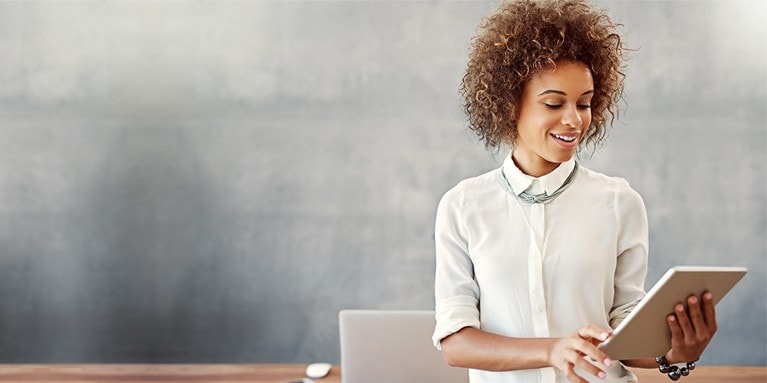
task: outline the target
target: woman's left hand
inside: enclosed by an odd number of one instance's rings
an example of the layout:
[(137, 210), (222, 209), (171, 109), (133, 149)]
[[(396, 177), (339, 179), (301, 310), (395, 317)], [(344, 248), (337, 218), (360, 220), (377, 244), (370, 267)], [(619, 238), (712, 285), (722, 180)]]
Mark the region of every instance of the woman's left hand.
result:
[(688, 307), (687, 311), (682, 303), (678, 303), (674, 308), (674, 313), (667, 316), (667, 321), (672, 334), (671, 344), (672, 348), (666, 355), (667, 361), (672, 364), (690, 362), (698, 360), (717, 330), (715, 311), (713, 298), (710, 292), (706, 292), (700, 297), (692, 295), (687, 299)]

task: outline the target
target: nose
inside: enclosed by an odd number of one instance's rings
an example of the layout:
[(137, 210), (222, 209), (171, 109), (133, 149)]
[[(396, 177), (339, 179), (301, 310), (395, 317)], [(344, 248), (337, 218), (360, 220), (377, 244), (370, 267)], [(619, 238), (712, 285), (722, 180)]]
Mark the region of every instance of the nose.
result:
[(561, 120), (562, 124), (568, 126), (577, 128), (581, 126), (583, 122), (583, 120), (576, 106), (572, 104), (572, 106), (566, 108), (563, 115)]

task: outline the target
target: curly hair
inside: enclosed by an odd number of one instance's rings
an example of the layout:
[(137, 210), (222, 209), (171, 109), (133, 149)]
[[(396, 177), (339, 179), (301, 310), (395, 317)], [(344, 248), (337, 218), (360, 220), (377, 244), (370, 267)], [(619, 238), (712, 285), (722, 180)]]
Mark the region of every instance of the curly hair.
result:
[(544, 68), (551, 68), (559, 61), (581, 61), (590, 68), (594, 84), (594, 94), (591, 104), (592, 122), (580, 144), (601, 145), (606, 135), (608, 118), (611, 126), (618, 114), (617, 103), (623, 97), (624, 61), (628, 51), (617, 32), (618, 24), (613, 23), (605, 11), (593, 7), (584, 0), (519, 0), (504, 3), (480, 25), (480, 32), (473, 40), (466, 73), (463, 78), (460, 90), (470, 127), (484, 142), (487, 148), (498, 148), (504, 143), (513, 145), (517, 138), (517, 116), (524, 87), (532, 75)]

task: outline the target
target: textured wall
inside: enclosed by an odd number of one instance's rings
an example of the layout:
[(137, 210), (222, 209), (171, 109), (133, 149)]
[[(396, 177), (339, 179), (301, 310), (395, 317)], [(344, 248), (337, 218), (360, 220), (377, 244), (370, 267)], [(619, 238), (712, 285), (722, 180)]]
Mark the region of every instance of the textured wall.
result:
[[(495, 8), (494, 2), (230, 2), (183, 1), (177, 2), (0, 2), (0, 240), (0, 362), (307, 362), (317, 360), (338, 361), (337, 311), (343, 308), (430, 308), (433, 304), (433, 218), (439, 196), (459, 180), (498, 166), (501, 155), (488, 154), (466, 130), (457, 94), (469, 42), (482, 15)], [(624, 24), (627, 42), (636, 49), (628, 70), (627, 107), (604, 149), (585, 161), (590, 168), (627, 178), (646, 200), (651, 226), (650, 286), (671, 264), (748, 265), (751, 273), (720, 305), (720, 331), (705, 357), (706, 363), (767, 365), (766, 261), (767, 59), (761, 47), (767, 32), (761, 20), (767, 12), (762, 2), (602, 2)]]

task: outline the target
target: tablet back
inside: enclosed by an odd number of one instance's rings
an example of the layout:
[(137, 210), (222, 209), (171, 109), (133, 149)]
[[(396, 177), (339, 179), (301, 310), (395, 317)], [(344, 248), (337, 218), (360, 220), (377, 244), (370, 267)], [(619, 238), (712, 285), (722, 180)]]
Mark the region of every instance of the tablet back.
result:
[(746, 273), (748, 269), (741, 267), (718, 267), (679, 266), (669, 269), (631, 313), (618, 327), (607, 341), (600, 344), (599, 348), (615, 360), (621, 360), (639, 358), (650, 358), (665, 354), (671, 347), (671, 336), (666, 319), (667, 315), (672, 313), (675, 305), (680, 302), (685, 303), (687, 297), (693, 294), (699, 296), (706, 291), (711, 291), (715, 303), (719, 302)]

